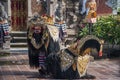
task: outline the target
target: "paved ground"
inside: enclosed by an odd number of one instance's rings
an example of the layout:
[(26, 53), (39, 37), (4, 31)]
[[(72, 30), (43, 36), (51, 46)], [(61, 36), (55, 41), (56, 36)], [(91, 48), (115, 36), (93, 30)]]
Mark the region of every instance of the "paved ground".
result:
[[(20, 54), (11, 54), (9, 55), (10, 56), (0, 57), (0, 80), (45, 80), (45, 78), (41, 78), (39, 75), (38, 71), (34, 69), (30, 69), (30, 68), (28, 64), (28, 58), (26, 53), (22, 53)], [(82, 79), (85, 80), (120, 80), (120, 58), (116, 58), (118, 59), (105, 59), (95, 60), (95, 61), (90, 63), (88, 67), (87, 73), (88, 73), (95, 76), (97, 78), (93, 79)], [(46, 79), (49, 80), (51, 79)]]

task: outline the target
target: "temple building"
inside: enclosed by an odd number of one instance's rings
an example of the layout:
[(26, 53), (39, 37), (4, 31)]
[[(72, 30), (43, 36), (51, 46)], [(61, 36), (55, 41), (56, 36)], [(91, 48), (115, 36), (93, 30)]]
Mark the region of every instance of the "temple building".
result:
[[(8, 14), (9, 19), (11, 23), (11, 27), (12, 29), (10, 30), (17, 31), (26, 31), (27, 25), (27, 20), (31, 17), (34, 12), (36, 12), (37, 6), (37, 1), (42, 1), (42, 0), (2, 0), (0, 2), (2, 2), (3, 3)], [(112, 12), (112, 8), (106, 5), (106, 1), (108, 0), (96, 0), (97, 6), (97, 15), (107, 14), (111, 14)], [(60, 5), (61, 4), (62, 4), (61, 7), (63, 9), (62, 7), (66, 6), (64, 7), (71, 5), (69, 4), (64, 4), (63, 1), (66, 1), (64, 0), (43, 0), (43, 1), (46, 1), (47, 5), (47, 14), (51, 15), (49, 16), (54, 16), (55, 10), (57, 5), (55, 4), (59, 1), (59, 2), (61, 1)], [(70, 2), (68, 1), (72, 1), (72, 0), (65, 0), (67, 1)], [(61, 16), (63, 16), (67, 13), (62, 13), (65, 14)], [(78, 1), (80, 0), (75, 0)], [(63, 18), (65, 18), (64, 16)]]

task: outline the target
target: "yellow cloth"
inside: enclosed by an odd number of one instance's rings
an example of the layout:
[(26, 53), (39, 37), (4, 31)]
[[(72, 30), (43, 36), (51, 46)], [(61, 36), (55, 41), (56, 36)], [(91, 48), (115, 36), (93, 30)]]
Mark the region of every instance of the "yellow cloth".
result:
[(88, 65), (90, 60), (90, 56), (88, 55), (84, 55), (86, 56), (79, 56), (77, 60), (77, 69), (80, 76), (81, 77), (85, 75), (86, 71)]

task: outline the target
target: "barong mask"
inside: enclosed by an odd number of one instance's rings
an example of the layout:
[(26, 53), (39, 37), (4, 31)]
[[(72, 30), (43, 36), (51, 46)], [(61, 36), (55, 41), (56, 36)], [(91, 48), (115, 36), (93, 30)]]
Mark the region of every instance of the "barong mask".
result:
[(42, 45), (46, 45), (45, 46), (47, 50), (48, 45), (47, 44), (49, 40), (46, 39), (50, 39), (48, 37), (47, 29), (46, 31), (46, 26), (44, 22), (44, 20), (43, 20), (39, 17), (35, 17), (31, 19), (28, 23), (28, 31), (29, 29), (28, 34), (28, 39), (30, 39), (32, 44), (34, 47), (34, 48), (38, 49), (42, 47)]

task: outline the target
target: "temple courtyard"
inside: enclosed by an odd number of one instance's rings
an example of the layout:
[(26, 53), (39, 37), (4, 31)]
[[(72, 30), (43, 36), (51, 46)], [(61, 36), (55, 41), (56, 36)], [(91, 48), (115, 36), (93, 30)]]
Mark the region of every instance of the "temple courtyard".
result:
[[(29, 66), (28, 62), (28, 58), (27, 53), (13, 53), (7, 54), (1, 53), (0, 62), (0, 80), (51, 80), (49, 79), (54, 80), (48, 77), (40, 76), (38, 72), (39, 71), (35, 69), (31, 69)], [(120, 58), (103, 58), (105, 59), (101, 59), (95, 60), (88, 65), (87, 73), (89, 75), (79, 80), (120, 80)], [(94, 76), (92, 77), (88, 76), (90, 75)]]

